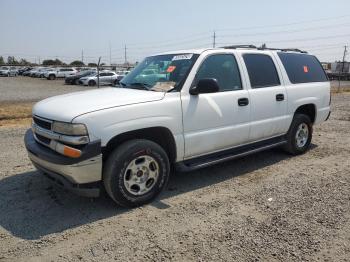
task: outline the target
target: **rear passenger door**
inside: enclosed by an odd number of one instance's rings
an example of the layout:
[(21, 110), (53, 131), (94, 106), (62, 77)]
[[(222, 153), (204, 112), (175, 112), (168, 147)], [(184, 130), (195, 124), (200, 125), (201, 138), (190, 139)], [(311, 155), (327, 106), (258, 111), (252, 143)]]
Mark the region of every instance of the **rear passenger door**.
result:
[(242, 56), (246, 69), (247, 76), (250, 87), (249, 91), (251, 110), (250, 118), (251, 124), (249, 139), (251, 141), (256, 141), (273, 137), (286, 133), (288, 129), (287, 122), (287, 96), (285, 86), (282, 84), (281, 75), (275, 61), (275, 58), (268, 53), (243, 53)]

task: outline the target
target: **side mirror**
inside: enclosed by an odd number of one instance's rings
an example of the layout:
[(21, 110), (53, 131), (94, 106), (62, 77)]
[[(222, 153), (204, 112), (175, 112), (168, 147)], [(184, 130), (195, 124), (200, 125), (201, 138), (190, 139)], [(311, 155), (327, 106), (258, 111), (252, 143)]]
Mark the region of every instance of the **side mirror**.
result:
[(196, 86), (191, 87), (189, 92), (190, 92), (191, 95), (198, 95), (202, 93), (214, 93), (219, 91), (219, 86), (217, 80), (214, 78), (206, 78), (204, 79), (200, 79), (197, 84)]

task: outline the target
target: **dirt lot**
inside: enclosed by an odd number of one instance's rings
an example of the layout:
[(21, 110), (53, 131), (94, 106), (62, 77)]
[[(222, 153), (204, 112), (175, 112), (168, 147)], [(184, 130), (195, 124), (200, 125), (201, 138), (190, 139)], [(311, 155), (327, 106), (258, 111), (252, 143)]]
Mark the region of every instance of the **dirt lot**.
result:
[[(253, 155), (191, 173), (177, 173), (172, 176), (167, 190), (152, 204), (132, 210), (119, 208), (106, 196), (93, 200), (76, 196), (53, 186), (48, 180), (35, 171), (27, 158), (22, 140), (26, 127), (21, 124), (15, 127), (6, 125), (0, 128), (0, 143), (2, 149), (0, 153), (0, 239), (0, 261), (169, 261), (256, 261), (350, 261), (350, 112), (350, 92), (333, 95), (331, 120), (315, 127), (312, 149), (302, 156), (291, 157), (276, 149)], [(0, 90), (4, 83), (0, 80)], [(56, 82), (58, 88), (63, 87)], [(49, 95), (40, 93), (45, 97)]]

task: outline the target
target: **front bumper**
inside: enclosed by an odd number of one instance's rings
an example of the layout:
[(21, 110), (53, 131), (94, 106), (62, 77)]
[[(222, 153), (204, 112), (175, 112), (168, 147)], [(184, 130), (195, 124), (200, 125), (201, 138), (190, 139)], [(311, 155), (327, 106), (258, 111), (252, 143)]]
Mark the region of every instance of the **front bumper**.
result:
[(30, 159), (35, 167), (54, 181), (61, 186), (77, 194), (84, 196), (95, 197), (99, 196), (101, 180), (102, 180), (102, 158), (100, 142), (92, 142), (86, 145), (82, 150), (82, 156), (78, 158), (71, 158), (61, 155), (46, 147), (36, 142), (31, 129), (28, 129), (25, 135), (25, 145)]

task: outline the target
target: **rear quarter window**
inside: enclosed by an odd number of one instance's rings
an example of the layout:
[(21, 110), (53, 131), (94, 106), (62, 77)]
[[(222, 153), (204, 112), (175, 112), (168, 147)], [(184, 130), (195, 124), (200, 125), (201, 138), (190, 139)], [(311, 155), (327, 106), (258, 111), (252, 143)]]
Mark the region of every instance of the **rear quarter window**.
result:
[(319, 82), (323, 82), (328, 81), (327, 77), (320, 63), (316, 57), (312, 55), (303, 54), (289, 53), (278, 52), (278, 55), (281, 60), (284, 67), (287, 73), (289, 79), (291, 83), (296, 84), (300, 83)]

